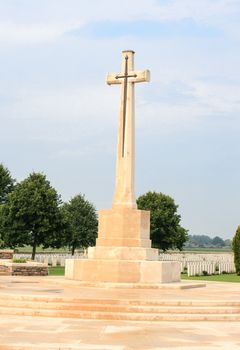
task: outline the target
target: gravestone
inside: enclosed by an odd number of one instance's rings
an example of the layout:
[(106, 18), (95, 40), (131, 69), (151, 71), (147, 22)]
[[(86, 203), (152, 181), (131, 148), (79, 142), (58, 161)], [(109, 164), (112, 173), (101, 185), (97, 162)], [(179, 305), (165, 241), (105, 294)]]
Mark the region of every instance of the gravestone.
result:
[(132, 50), (122, 51), (122, 69), (120, 73), (107, 74), (107, 85), (119, 84), (121, 88), (121, 93), (118, 138), (116, 166), (116, 184), (113, 202), (111, 209), (99, 211), (99, 221), (98, 236), (95, 247), (88, 248), (88, 259), (83, 260), (79, 259), (70, 259), (66, 260), (65, 274), (66, 278), (84, 281), (100, 282), (149, 283), (156, 283), (175, 282), (180, 281), (180, 263), (175, 261), (158, 261), (158, 249), (151, 249), (150, 230), (150, 212), (137, 209), (134, 187), (135, 171), (135, 124), (134, 101), (134, 89), (136, 83), (147, 82), (151, 79), (149, 70), (137, 71), (134, 68), (134, 53)]

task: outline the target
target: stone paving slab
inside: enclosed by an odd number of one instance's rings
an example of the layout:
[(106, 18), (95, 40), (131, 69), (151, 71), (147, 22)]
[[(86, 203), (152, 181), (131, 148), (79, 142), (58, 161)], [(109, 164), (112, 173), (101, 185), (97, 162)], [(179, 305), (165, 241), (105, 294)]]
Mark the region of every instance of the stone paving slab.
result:
[(0, 350), (24, 350), (50, 349), (67, 350), (83, 349), (102, 350), (129, 350), (134, 349), (143, 350), (172, 349), (186, 349), (190, 350), (194, 349), (240, 349), (240, 323), (189, 322), (160, 322), (156, 323), (146, 322), (112, 321), (59, 319), (31, 317), (15, 317), (10, 316), (0, 320)]
[[(240, 349), (240, 322), (209, 322), (205, 321), (199, 322), (184, 322), (164, 321), (158, 322), (103, 320), (89, 320), (75, 319), (2, 315), (0, 319), (0, 350), (36, 350), (40, 349), (65, 350), (89, 349), (96, 350), (143, 350), (172, 349), (182, 350), (219, 349)], [(1, 276), (0, 283), (0, 298), (7, 294), (20, 297), (26, 295), (68, 299), (75, 298), (98, 298), (104, 300), (105, 298), (163, 300), (200, 300), (204, 301), (211, 300), (240, 301), (240, 285), (236, 283), (229, 283), (207, 282), (206, 288), (180, 289), (165, 288), (161, 290), (99, 288), (78, 286), (76, 283), (73, 287), (62, 278), (50, 278)]]
[(180, 284), (173, 284), (165, 285), (163, 289), (139, 288), (116, 288), (106, 285), (108, 287), (99, 286), (95, 287), (87, 285), (85, 286), (78, 282), (66, 280), (64, 277), (46, 277), (30, 276), (26, 277), (20, 276), (1, 276), (0, 283), (0, 294), (17, 295), (27, 295), (49, 297), (54, 297), (66, 299), (79, 299), (83, 298), (94, 299), (138, 299), (181, 300), (189, 299), (194, 300), (232, 300), (240, 301), (240, 283), (232, 283), (210, 282), (205, 283), (206, 288), (177, 288), (178, 285), (187, 286), (192, 285), (196, 287), (197, 285), (202, 286), (202, 282), (196, 281), (193, 282), (185, 281)]

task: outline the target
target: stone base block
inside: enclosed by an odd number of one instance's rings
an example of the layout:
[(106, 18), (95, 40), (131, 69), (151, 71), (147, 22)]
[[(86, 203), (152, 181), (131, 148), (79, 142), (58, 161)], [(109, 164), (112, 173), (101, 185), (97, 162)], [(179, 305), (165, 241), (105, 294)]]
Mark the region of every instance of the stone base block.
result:
[(82, 281), (101, 282), (130, 283), (162, 283), (179, 282), (180, 280), (181, 267), (179, 262), (167, 261), (148, 261), (118, 260), (88, 259), (87, 260), (81, 259), (67, 259), (65, 267), (65, 278)]
[(98, 237), (96, 243), (97, 246), (111, 247), (115, 246), (124, 247), (142, 247), (149, 248), (151, 247), (150, 234), (150, 212), (142, 210), (125, 208), (116, 208), (118, 209), (99, 210), (99, 216)]
[(89, 247), (88, 250), (88, 257), (91, 259), (101, 259), (122, 260), (146, 260), (157, 261), (158, 259), (158, 249), (147, 248), (139, 247), (104, 247), (99, 246), (95, 247)]

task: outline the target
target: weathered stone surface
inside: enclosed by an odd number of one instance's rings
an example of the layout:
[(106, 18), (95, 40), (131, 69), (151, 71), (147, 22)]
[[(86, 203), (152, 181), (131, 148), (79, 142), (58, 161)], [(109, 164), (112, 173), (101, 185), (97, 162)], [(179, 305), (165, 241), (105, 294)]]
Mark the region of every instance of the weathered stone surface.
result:
[(0, 250), (0, 259), (11, 259), (13, 258), (14, 250)]
[(44, 276), (48, 275), (48, 268), (47, 264), (38, 263), (34, 262), (20, 263), (15, 263), (7, 261), (5, 261), (0, 262), (0, 275), (4, 275), (23, 276)]
[(134, 283), (159, 283), (180, 282), (180, 264), (177, 262), (167, 262), (139, 260), (119, 260), (89, 259), (88, 260), (82, 259), (67, 259), (65, 274), (67, 278), (83, 281), (105, 282)]

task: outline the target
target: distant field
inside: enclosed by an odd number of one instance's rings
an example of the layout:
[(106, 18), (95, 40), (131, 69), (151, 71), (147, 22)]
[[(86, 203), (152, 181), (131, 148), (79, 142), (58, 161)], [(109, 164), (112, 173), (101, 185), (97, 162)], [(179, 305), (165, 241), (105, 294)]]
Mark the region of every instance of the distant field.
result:
[(239, 276), (235, 274), (223, 274), (219, 275), (201, 276), (194, 276), (188, 277), (187, 274), (182, 274), (181, 277), (181, 279), (186, 280), (203, 280), (208, 281), (225, 282), (235, 282), (240, 283), (240, 276)]
[[(231, 252), (231, 249), (227, 248), (184, 248), (182, 252), (186, 252), (199, 253), (222, 253)], [(65, 248), (56, 249), (52, 248), (43, 249), (42, 247), (37, 247), (37, 253), (68, 253), (70, 252), (69, 249)], [(29, 246), (24, 246), (26, 247), (21, 247), (17, 248), (18, 252), (21, 253), (30, 253), (32, 252), (32, 248)], [(167, 253), (173, 253), (171, 252), (177, 253), (177, 252), (181, 253), (181, 252), (181, 251), (176, 250), (174, 251), (167, 251)]]

